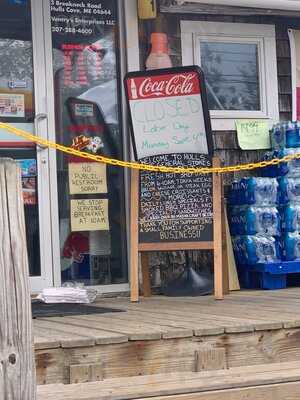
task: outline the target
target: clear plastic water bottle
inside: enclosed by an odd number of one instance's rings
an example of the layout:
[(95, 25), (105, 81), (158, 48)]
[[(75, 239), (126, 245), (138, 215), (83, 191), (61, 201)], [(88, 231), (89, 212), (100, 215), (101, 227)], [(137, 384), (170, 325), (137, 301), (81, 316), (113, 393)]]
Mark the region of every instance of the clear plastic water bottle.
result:
[[(279, 164), (278, 165), (278, 176), (300, 176), (300, 159), (295, 158), (293, 160)], [(279, 157), (277, 158), (282, 158), (288, 155), (293, 155), (300, 154), (300, 148), (287, 148), (280, 150), (277, 154), (277, 156), (275, 153), (273, 158)]]
[(279, 185), (279, 198), (280, 204), (286, 205), (290, 202), (296, 203), (300, 203), (300, 176), (299, 178), (293, 177), (282, 177), (278, 179)]
[[(264, 177), (269, 177), (274, 178), (286, 175), (287, 174), (289, 170), (288, 163), (282, 163), (275, 165), (271, 165), (267, 167), (261, 169), (261, 176)], [(263, 158), (263, 161), (268, 161), (272, 160), (276, 158), (282, 158), (282, 157), (287, 154), (282, 149), (280, 150), (275, 150), (270, 152), (266, 152)], [(288, 149), (291, 150), (293, 149)]]
[(296, 148), (300, 146), (300, 138), (299, 134), (298, 123), (296, 122), (288, 122), (286, 126), (286, 147), (289, 148)]
[(272, 149), (281, 149), (285, 147), (286, 147), (286, 138), (284, 126), (282, 124), (278, 123), (273, 126), (271, 133), (271, 143)]
[(282, 230), (285, 232), (293, 232), (300, 231), (300, 204), (292, 203), (290, 203), (290, 204), (282, 208)]
[[(299, 176), (300, 178), (300, 158), (296, 158), (288, 162), (288, 170), (287, 175), (290, 176)], [(291, 149), (290, 148), (291, 152), (287, 152), (287, 154), (291, 154), (295, 155), (300, 154), (300, 149), (298, 146), (297, 148)]]
[[(296, 128), (298, 140), (299, 146), (300, 144), (300, 121), (296, 121)], [(299, 147), (298, 145), (297, 147)]]
[(246, 222), (243, 226), (245, 231), (244, 234), (249, 235), (263, 234), (272, 236), (276, 236), (280, 235), (280, 215), (278, 209), (275, 207), (261, 207), (251, 206), (246, 208), (245, 214), (245, 218)]
[(300, 121), (290, 121), (288, 122), (282, 122), (274, 125), (271, 132), (271, 143), (272, 149), (277, 150), (285, 148), (295, 148), (300, 147)]
[(276, 207), (265, 207), (249, 206), (237, 207), (231, 207), (229, 214), (229, 219), (230, 231), (233, 236), (244, 235), (250, 235), (263, 234), (273, 236), (279, 236), (281, 232), (281, 224), (280, 213)]
[(233, 249), (236, 261), (238, 265), (247, 265), (246, 250), (244, 242), (244, 238), (241, 236), (237, 236), (232, 238)]
[(279, 242), (274, 237), (258, 235), (253, 236), (245, 236), (244, 239), (247, 263), (247, 264), (252, 265), (259, 263), (263, 263), (276, 262), (280, 260), (280, 251)]
[(246, 186), (245, 180), (241, 179), (243, 180), (237, 181), (233, 181), (230, 188), (228, 198), (228, 204), (233, 205), (231, 206), (244, 205), (245, 203), (245, 190)]
[(240, 228), (242, 224), (241, 221), (242, 215), (241, 211), (241, 207), (237, 206), (234, 206), (229, 208), (228, 213), (229, 222), (230, 232), (232, 236), (237, 236), (243, 233)]
[(236, 195), (238, 183), (238, 181), (233, 181), (231, 184), (228, 194), (227, 198), (228, 202), (228, 204), (232, 206), (237, 205), (236, 199)]
[[(277, 165), (272, 165), (261, 169), (261, 175), (264, 177), (269, 177), (292, 176), (300, 176), (300, 159), (296, 158), (287, 162), (283, 162)], [(269, 161), (276, 158), (282, 159), (284, 157), (288, 155), (293, 155), (300, 154), (300, 147), (293, 148), (284, 148), (279, 150), (275, 150), (271, 152), (266, 152), (263, 157), (263, 161)]]
[(283, 238), (283, 255), (285, 260), (288, 261), (293, 261), (300, 260), (300, 232), (297, 231), (292, 233), (290, 232), (285, 234)]
[(228, 198), (230, 205), (252, 205), (265, 206), (276, 205), (278, 202), (278, 183), (276, 178), (254, 177), (244, 178), (239, 181), (236, 181), (232, 183)]
[(253, 205), (258, 205), (263, 206), (274, 205), (278, 203), (278, 181), (274, 178), (261, 178), (253, 177), (251, 178), (247, 178), (246, 189), (245, 196), (246, 204)]

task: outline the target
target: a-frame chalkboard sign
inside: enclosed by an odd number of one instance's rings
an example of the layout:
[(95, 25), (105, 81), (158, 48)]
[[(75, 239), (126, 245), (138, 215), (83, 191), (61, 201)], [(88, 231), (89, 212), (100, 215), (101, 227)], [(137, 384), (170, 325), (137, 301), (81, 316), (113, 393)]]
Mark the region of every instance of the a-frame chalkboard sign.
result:
[[(131, 301), (139, 301), (139, 253), (141, 253), (144, 294), (149, 295), (151, 291), (149, 281), (148, 253), (155, 251), (196, 250), (214, 250), (214, 263), (215, 297), (221, 299), (227, 291), (228, 278), (223, 260), (223, 239), (222, 186), (220, 174), (198, 175), (153, 172), (132, 170), (131, 179), (130, 257)], [(192, 66), (143, 72), (129, 73), (125, 78), (125, 89), (127, 97), (135, 156), (141, 163), (179, 167), (202, 167), (219, 166), (219, 160), (212, 157), (212, 136), (203, 75), (200, 68)]]

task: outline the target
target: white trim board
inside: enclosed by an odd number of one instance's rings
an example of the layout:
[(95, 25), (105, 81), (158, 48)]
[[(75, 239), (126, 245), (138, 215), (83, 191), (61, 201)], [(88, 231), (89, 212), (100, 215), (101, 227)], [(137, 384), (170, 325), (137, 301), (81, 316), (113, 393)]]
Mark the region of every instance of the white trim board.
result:
[(198, 33), (206, 35), (227, 35), (239, 37), (262, 37), (260, 36), (275, 38), (275, 25), (256, 24), (225, 22), (201, 21), (181, 21), (181, 32), (193, 34), (194, 33)]
[(128, 72), (136, 71), (140, 69), (139, 43), (138, 26), (138, 21), (137, 0), (126, 0), (126, 4), (124, 4), (126, 31), (126, 38), (127, 60)]
[(185, 0), (176, 0), (177, 5), (182, 5), (186, 3), (191, 3), (211, 5), (221, 5), (239, 7), (255, 8), (272, 9), (286, 10), (293, 11), (300, 11), (300, 2), (296, 0)]
[(291, 53), (291, 60), (292, 80), (292, 117), (294, 121), (297, 120), (297, 64), (296, 47), (294, 34), (294, 30), (290, 29), (288, 31)]

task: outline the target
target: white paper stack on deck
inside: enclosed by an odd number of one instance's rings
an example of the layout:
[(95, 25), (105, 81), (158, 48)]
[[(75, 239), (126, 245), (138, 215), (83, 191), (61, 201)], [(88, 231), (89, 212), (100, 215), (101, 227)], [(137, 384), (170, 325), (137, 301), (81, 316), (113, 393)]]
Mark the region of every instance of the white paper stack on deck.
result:
[(42, 293), (37, 297), (41, 300), (46, 303), (70, 303), (85, 304), (92, 303), (96, 298), (96, 291), (91, 289), (72, 287), (61, 287), (57, 288), (51, 288), (43, 289)]

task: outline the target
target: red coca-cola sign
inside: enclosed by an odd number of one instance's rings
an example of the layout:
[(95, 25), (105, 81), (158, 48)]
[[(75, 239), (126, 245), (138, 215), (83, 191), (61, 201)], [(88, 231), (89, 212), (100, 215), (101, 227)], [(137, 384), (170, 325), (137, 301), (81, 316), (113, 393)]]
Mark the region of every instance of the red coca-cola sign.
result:
[(201, 69), (197, 66), (186, 66), (181, 67), (144, 71), (129, 72), (125, 77), (124, 84), (127, 101), (135, 156), (137, 160), (158, 155), (162, 155), (182, 153), (188, 153), (212, 154), (213, 146), (210, 120), (204, 75)]
[(136, 77), (127, 80), (127, 87), (129, 98), (129, 100), (135, 100), (150, 99), (166, 97), (189, 96), (199, 94), (201, 93), (199, 78), (195, 72), (188, 72), (184, 73), (179, 73), (160, 75), (153, 75), (145, 77)]

